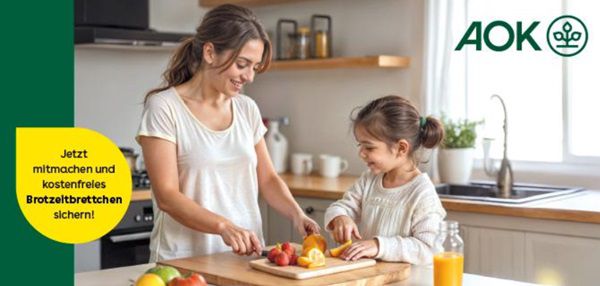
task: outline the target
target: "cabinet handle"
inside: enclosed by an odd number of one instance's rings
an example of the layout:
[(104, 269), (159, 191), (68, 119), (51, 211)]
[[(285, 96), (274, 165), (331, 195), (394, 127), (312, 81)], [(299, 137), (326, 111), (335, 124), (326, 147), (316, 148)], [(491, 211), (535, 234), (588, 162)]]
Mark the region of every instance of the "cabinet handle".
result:
[(306, 214), (310, 214), (309, 215), (313, 213), (314, 212), (314, 208), (311, 206), (307, 207), (305, 210)]

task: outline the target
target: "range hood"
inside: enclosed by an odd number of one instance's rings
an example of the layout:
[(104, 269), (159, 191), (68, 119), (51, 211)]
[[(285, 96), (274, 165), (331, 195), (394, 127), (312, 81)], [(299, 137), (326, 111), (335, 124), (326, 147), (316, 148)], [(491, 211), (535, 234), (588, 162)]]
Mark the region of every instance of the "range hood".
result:
[(76, 46), (84, 45), (133, 46), (156, 47), (171, 47), (176, 46), (185, 38), (193, 36), (193, 34), (168, 32), (159, 32), (149, 28), (149, 5), (148, 0), (75, 0), (74, 19), (75, 19), (74, 42)]

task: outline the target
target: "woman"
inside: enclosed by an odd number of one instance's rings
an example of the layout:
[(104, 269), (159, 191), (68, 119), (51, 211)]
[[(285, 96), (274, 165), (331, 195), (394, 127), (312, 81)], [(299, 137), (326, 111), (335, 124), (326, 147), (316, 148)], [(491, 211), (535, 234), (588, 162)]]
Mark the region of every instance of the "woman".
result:
[(257, 199), (259, 191), (268, 204), (291, 221), (302, 235), (319, 231), (318, 225), (305, 215), (293, 198), (288, 188), (275, 172), (269, 157), (263, 137), (266, 131), (257, 106), (253, 100), (239, 93), (245, 83), (252, 83), (255, 73), (264, 72), (270, 64), (271, 44), (262, 26), (250, 10), (232, 5), (222, 5), (206, 13), (194, 37), (185, 41), (175, 53), (164, 76), (165, 86), (152, 90), (147, 94), (140, 127), (136, 138), (142, 147), (146, 167), (152, 181), (156, 218), (150, 244), (152, 261), (207, 254), (231, 250), (240, 255), (260, 254), (263, 242), (262, 225)]

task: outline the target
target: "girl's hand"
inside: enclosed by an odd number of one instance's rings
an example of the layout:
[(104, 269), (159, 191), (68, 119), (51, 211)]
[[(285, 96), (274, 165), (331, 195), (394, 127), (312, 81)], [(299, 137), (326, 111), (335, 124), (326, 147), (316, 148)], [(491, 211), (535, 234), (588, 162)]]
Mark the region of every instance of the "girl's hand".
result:
[(303, 237), (310, 234), (314, 233), (319, 234), (320, 230), (320, 228), (318, 224), (313, 220), (307, 216), (303, 213), (300, 213), (300, 214), (294, 217), (293, 222), (294, 226), (300, 235)]
[(379, 250), (378, 242), (375, 238), (371, 240), (367, 240), (354, 243), (345, 250), (340, 256), (342, 259), (354, 261), (363, 257), (372, 258), (376, 256)]
[(349, 240), (351, 240), (353, 235), (357, 239), (362, 239), (357, 226), (355, 222), (349, 217), (344, 215), (335, 217), (332, 221), (333, 227), (332, 235), (335, 241), (342, 244)]
[(237, 226), (229, 222), (222, 224), (219, 228), (219, 234), (223, 240), (225, 244), (231, 247), (234, 253), (241, 255), (250, 255), (255, 252), (257, 255), (261, 255), (262, 247), (260, 241), (254, 232)]

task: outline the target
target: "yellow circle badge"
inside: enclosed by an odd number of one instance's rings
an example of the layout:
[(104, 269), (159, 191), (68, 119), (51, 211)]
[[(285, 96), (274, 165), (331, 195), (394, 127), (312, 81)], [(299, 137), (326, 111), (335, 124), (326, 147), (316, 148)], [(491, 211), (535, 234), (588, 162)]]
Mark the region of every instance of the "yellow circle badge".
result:
[(113, 142), (101, 134), (91, 130), (82, 128), (16, 128), (16, 188), (18, 203), (26, 219), (35, 229), (50, 239), (65, 243), (85, 243), (99, 238), (114, 228), (122, 218), (129, 205), (132, 191), (131, 172), (123, 155)]

